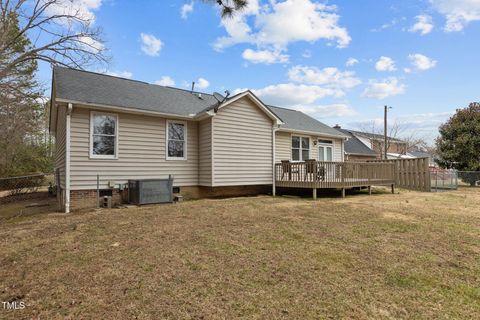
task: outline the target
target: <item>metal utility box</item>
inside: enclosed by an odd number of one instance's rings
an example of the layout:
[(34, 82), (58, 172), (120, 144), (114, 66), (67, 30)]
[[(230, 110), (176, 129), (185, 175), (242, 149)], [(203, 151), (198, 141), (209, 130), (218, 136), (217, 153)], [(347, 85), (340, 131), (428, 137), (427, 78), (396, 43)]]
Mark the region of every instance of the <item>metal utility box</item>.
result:
[(129, 203), (134, 204), (141, 205), (146, 204), (165, 203), (169, 203), (173, 202), (173, 177), (166, 179), (155, 179), (133, 180), (128, 180), (128, 193)]

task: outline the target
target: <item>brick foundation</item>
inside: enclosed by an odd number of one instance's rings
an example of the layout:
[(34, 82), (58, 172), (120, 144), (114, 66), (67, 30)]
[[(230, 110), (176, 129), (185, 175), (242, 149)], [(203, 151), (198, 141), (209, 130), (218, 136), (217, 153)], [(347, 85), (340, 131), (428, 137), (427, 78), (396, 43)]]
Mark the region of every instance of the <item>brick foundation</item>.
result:
[[(217, 187), (189, 186), (184, 186), (180, 187), (180, 195), (186, 200), (206, 198), (232, 197), (241, 196), (247, 196), (263, 194), (271, 194), (272, 189), (271, 185), (257, 185), (252, 186), (239, 186)], [(97, 190), (72, 190), (70, 196), (70, 211), (95, 208), (97, 205)], [(128, 203), (128, 190), (121, 191), (117, 189), (112, 189), (112, 206)]]
[(238, 186), (216, 187), (194, 186), (180, 187), (180, 194), (186, 199), (216, 198), (223, 197), (228, 197), (249, 196), (263, 194), (271, 194), (272, 190), (272, 185), (253, 185), (251, 186)]
[[(97, 190), (72, 190), (70, 194), (70, 209), (71, 211), (89, 208), (97, 208)], [(128, 198), (128, 193), (126, 190), (120, 191), (117, 189), (112, 189), (112, 206), (116, 206), (127, 202)]]

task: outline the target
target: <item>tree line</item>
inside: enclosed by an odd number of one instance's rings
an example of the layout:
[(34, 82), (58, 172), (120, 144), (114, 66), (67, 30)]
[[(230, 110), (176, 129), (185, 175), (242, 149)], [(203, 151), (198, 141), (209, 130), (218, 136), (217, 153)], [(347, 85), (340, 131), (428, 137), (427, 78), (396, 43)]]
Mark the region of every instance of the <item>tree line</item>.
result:
[[(103, 39), (101, 29), (94, 26), (94, 18), (83, 10), (80, 1), (72, 0), (0, 0), (0, 171), (0, 176), (11, 176), (42, 172), (53, 172), (54, 143), (48, 133), (48, 112), (49, 101), (45, 96), (47, 84), (36, 81), (39, 64), (44, 63), (82, 69), (90, 68), (99, 69), (108, 65), (110, 58)], [(219, 7), (222, 18), (229, 18), (236, 12), (243, 9), (247, 4), (247, 0), (204, 0)]]

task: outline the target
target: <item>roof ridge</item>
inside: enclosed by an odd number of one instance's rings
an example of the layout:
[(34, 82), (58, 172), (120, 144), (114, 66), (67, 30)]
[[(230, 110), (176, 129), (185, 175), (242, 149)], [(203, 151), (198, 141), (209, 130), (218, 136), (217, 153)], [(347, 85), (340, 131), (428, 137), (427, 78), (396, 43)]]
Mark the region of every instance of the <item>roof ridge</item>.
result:
[(125, 77), (116, 76), (108, 74), (86, 70), (79, 69), (68, 67), (58, 66), (54, 66), (54, 70), (56, 68), (62, 69), (75, 71), (87, 73), (97, 75), (113, 78), (130, 81), (134, 82), (138, 82), (144, 84), (151, 84), (147, 82), (134, 79), (125, 78)]
[(285, 107), (281, 107), (272, 105), (267, 105), (267, 107), (269, 107), (281, 109), (290, 111), (299, 112), (305, 114), (307, 114), (298, 110)]
[(176, 87), (168, 86), (164, 86), (156, 84), (150, 84), (152, 85), (159, 86), (167, 88), (181, 91), (185, 91), (186, 92), (195, 94), (196, 93), (203, 94), (211, 96), (213, 96), (214, 95), (209, 93), (198, 91), (193, 91), (193, 92), (190, 90)]
[[(131, 79), (119, 76), (112, 75), (88, 70), (76, 69), (77, 68), (58, 66), (54, 66), (54, 70), (56, 68), (69, 70), (87, 73), (102, 76), (113, 78), (117, 79), (130, 81), (148, 85), (155, 86), (178, 90), (182, 91), (191, 92), (191, 90), (180, 88), (168, 86), (164, 86), (157, 84), (134, 79)], [(197, 93), (213, 96), (213, 94), (198, 91), (194, 91), (191, 93)]]

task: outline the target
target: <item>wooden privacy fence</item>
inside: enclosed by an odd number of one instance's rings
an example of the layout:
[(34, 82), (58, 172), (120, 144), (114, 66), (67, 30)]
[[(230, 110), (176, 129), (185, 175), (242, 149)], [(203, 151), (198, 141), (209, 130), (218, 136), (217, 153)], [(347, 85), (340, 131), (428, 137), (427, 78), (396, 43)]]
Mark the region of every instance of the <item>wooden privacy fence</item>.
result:
[(384, 160), (373, 160), (368, 162), (373, 163), (390, 163), (394, 165), (395, 185), (398, 187), (413, 190), (431, 192), (431, 184), (429, 164), (429, 158), (416, 158), (414, 159), (406, 159)]

